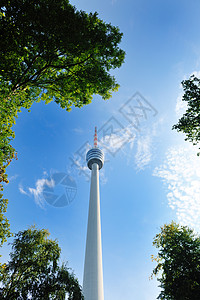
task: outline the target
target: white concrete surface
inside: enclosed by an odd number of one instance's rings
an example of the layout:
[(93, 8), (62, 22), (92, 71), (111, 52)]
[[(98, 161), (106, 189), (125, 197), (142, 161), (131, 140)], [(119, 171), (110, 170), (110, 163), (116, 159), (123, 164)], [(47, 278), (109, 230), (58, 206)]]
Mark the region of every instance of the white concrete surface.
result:
[(104, 300), (103, 283), (102, 257), (101, 232), (100, 207), (99, 184), (99, 167), (97, 163), (93, 163), (92, 167), (91, 182), (90, 193), (89, 212), (88, 217), (87, 238), (86, 242), (85, 263), (84, 267), (83, 290), (83, 294), (86, 300)]

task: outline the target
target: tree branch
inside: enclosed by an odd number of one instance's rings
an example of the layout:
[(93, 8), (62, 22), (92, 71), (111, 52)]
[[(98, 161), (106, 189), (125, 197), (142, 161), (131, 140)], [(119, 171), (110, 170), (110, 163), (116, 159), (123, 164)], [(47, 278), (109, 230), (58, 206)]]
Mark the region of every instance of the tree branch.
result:
[(16, 89), (17, 90), (18, 89), (29, 82), (31, 82), (32, 81), (34, 77), (39, 76), (40, 76), (42, 72), (48, 68), (49, 66), (47, 63), (44, 67), (39, 70), (34, 74), (26, 80), (24, 81), (20, 84), (18, 86)]
[(82, 61), (79, 62), (66, 65), (65, 64), (61, 65), (56, 65), (50, 64), (50, 67), (52, 67), (56, 69), (61, 69), (68, 68), (78, 65), (82, 64), (91, 58), (92, 54), (90, 54), (87, 58)]
[(21, 82), (24, 76), (27, 74), (31, 67), (40, 55), (35, 56), (35, 57), (30, 63), (27, 68), (12, 89), (13, 93), (14, 92), (19, 89), (23, 86), (29, 82), (33, 81), (36, 82), (44, 71), (49, 68), (60, 69), (66, 69), (76, 76), (78, 75), (76, 74), (69, 69), (72, 67), (78, 65), (80, 65), (89, 60), (92, 56), (92, 54), (90, 54), (87, 58), (79, 62), (66, 65), (57, 65), (51, 64), (52, 59), (42, 68), (36, 72), (31, 76), (22, 82)]
[(36, 55), (33, 59), (28, 65), (28, 66), (24, 72), (19, 78), (19, 79), (12, 89), (13, 92), (16, 88), (17, 90), (17, 87), (23, 78), (28, 72), (33, 64), (34, 64), (38, 57), (40, 57), (40, 53), (39, 55)]

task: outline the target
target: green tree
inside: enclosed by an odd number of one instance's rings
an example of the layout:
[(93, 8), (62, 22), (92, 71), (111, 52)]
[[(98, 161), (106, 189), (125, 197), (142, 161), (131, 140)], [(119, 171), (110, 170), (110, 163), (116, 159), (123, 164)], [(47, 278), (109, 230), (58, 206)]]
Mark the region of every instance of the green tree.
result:
[[(186, 134), (186, 136), (185, 140), (187, 140), (193, 143), (193, 145), (197, 145), (200, 141), (200, 79), (199, 79), (193, 75), (187, 80), (182, 81), (183, 91), (184, 89), (184, 94), (182, 98), (182, 100), (187, 102), (187, 107), (186, 111), (183, 115), (179, 120), (177, 124), (175, 124), (172, 128), (177, 130), (178, 132), (182, 132)], [(197, 154), (200, 155), (200, 153)]]
[(59, 265), (60, 249), (57, 242), (48, 238), (49, 234), (47, 230), (39, 230), (32, 226), (30, 229), (22, 231), (15, 235), (15, 238), (12, 244), (12, 251), (10, 255), (10, 261), (7, 263), (2, 265), (2, 270), (0, 274), (0, 298), (10, 300), (25, 300), (29, 299), (40, 300), (56, 299), (64, 300), (67, 293), (69, 300), (79, 300), (83, 299), (81, 288), (73, 273), (70, 272), (66, 264)]
[(0, 10), (1, 32), (1, 52), (0, 56), (1, 68), (0, 79), (1, 77), (1, 89), (3, 92), (3, 98), (14, 97), (15, 101), (21, 106), (29, 101), (28, 107), (33, 100), (41, 99), (47, 101), (53, 100), (63, 108), (69, 109), (73, 105), (78, 107), (91, 102), (92, 94), (99, 94), (105, 99), (109, 98), (112, 92), (118, 88), (115, 78), (109, 74), (109, 70), (120, 66), (124, 60), (124, 52), (118, 46), (121, 40), (122, 36), (118, 28), (104, 22), (98, 18), (97, 13), (91, 14), (82, 11), (78, 11), (70, 4), (68, 0), (2, 0)]
[[(3, 190), (3, 182), (7, 183), (6, 167), (16, 155), (15, 151), (10, 143), (14, 137), (13, 125), (18, 114), (22, 108), (30, 108), (33, 102), (43, 100), (47, 103), (53, 100), (61, 107), (69, 111), (73, 105), (78, 108), (90, 103), (94, 94), (99, 94), (104, 99), (110, 98), (113, 91), (117, 90), (118, 86), (114, 77), (109, 73), (111, 69), (121, 67), (126, 53), (118, 47), (123, 35), (118, 28), (99, 19), (97, 13), (88, 14), (83, 11), (79, 11), (66, 0), (0, 0), (0, 43), (1, 47), (0, 56), (0, 189)], [(0, 217), (0, 246), (9, 234), (9, 224), (4, 215), (8, 201), (1, 196)]]
[(194, 231), (187, 227), (179, 225), (173, 222), (170, 224), (162, 226), (160, 233), (155, 236), (153, 243), (154, 246), (159, 249), (158, 254), (156, 258), (152, 257), (157, 264), (153, 271), (152, 275), (157, 275), (161, 270), (161, 278), (157, 278), (160, 283), (161, 293), (157, 299), (178, 300), (200, 300), (200, 237), (195, 235)]

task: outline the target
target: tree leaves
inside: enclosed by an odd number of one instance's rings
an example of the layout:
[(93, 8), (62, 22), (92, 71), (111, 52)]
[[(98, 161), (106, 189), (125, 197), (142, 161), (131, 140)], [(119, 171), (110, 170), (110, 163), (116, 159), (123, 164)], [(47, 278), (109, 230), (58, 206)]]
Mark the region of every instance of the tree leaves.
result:
[[(187, 140), (193, 143), (193, 145), (197, 145), (200, 141), (200, 79), (199, 79), (193, 75), (189, 78), (189, 79), (182, 82), (183, 90), (184, 88), (184, 94), (182, 99), (183, 101), (187, 101), (187, 110), (179, 120), (178, 123), (173, 126), (172, 129), (176, 129), (178, 132), (182, 132), (186, 134), (186, 136), (185, 140), (187, 141)], [(199, 152), (198, 155), (200, 154)]]
[(65, 299), (66, 292), (68, 296), (68, 299), (75, 300), (81, 300), (83, 298), (79, 284), (73, 273), (70, 273), (66, 264), (59, 265), (60, 254), (61, 250), (57, 242), (48, 238), (49, 234), (47, 230), (42, 229), (40, 230), (33, 227), (15, 234), (15, 238), (12, 244), (12, 251), (10, 255), (10, 259), (8, 263), (2, 265), (0, 276), (1, 283), (0, 294), (1, 299), (18, 300), (35, 299), (33, 300), (46, 299)]
[[(125, 52), (117, 47), (121, 40), (122, 36), (118, 28), (104, 22), (98, 18), (97, 13), (93, 13), (88, 14), (82, 11), (78, 11), (65, 0), (59, 1), (49, 0), (37, 1), (29, 0), (25, 1), (21, 0), (14, 0), (11, 5), (4, 0), (1, 7), (4, 7), (4, 14), (1, 18), (1, 25), (4, 33), (2, 39), (2, 52), (0, 58), (2, 63), (1, 78), (4, 83), (9, 83), (9, 97), (14, 92), (28, 87), (32, 89), (32, 99), (40, 97), (45, 89), (53, 100), (55, 96), (58, 103), (64, 108), (69, 108), (73, 105), (80, 107), (85, 104), (90, 103), (92, 94), (99, 94), (105, 99), (111, 96), (111, 92), (115, 90), (118, 86), (114, 78), (107, 72), (111, 69), (121, 66), (124, 60)], [(40, 92), (39, 95), (35, 95), (34, 87), (38, 88)], [(11, 34), (7, 35), (8, 29)], [(63, 97), (65, 100), (63, 104)]]
[(158, 299), (177, 300), (187, 300), (194, 299), (196, 300), (200, 298), (200, 238), (194, 234), (192, 230), (187, 227), (181, 226), (173, 222), (171, 224), (161, 227), (161, 232), (155, 236), (153, 243), (154, 246), (159, 249), (157, 258), (152, 259), (157, 262), (157, 264), (153, 271), (152, 275), (157, 275), (161, 272), (161, 277), (157, 280), (160, 282), (161, 292)]

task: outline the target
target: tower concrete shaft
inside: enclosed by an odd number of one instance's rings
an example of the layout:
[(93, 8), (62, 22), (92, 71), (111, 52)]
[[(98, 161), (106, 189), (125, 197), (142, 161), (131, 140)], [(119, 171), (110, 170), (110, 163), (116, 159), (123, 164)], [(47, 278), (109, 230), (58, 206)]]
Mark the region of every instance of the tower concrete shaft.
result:
[(92, 170), (91, 177), (90, 197), (89, 208), (88, 220), (87, 235), (86, 245), (85, 260), (84, 270), (83, 287), (83, 294), (86, 300), (104, 300), (103, 283), (102, 257), (101, 232), (100, 207), (99, 184), (99, 170), (103, 165), (104, 158), (103, 157), (103, 152), (98, 148), (92, 148), (87, 154), (88, 167)]

